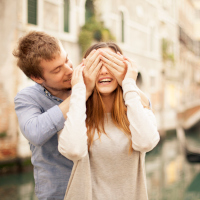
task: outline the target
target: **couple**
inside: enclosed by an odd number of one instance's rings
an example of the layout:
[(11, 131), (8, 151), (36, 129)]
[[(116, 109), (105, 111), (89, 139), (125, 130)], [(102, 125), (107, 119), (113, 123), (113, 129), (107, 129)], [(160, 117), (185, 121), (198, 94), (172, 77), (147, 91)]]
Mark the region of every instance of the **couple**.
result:
[(63, 199), (86, 200), (119, 200), (123, 199), (148, 200), (146, 185), (145, 164), (145, 153), (154, 148), (159, 141), (159, 137), (154, 116), (149, 106), (149, 102), (145, 95), (136, 87), (137, 70), (135, 64), (130, 59), (123, 56), (119, 47), (113, 43), (98, 43), (88, 49), (81, 64), (73, 70), (72, 64), (60, 41), (55, 38), (44, 33), (35, 31), (28, 34), (20, 39), (18, 47), (14, 53), (18, 60), (18, 65), (23, 72), (36, 83), (34, 86), (28, 87), (19, 92), (15, 98), (15, 108), (22, 133), (28, 139), (32, 153), (32, 163), (34, 167), (35, 189), (38, 200), (59, 200)]

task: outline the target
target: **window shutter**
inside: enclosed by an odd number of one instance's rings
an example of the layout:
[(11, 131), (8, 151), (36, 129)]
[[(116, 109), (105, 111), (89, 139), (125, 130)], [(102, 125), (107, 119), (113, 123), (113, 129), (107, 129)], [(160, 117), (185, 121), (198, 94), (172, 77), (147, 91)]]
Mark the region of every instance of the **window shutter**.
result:
[(69, 32), (69, 18), (70, 4), (69, 0), (64, 0), (64, 32)]
[(121, 42), (124, 43), (124, 14), (125, 13), (121, 12)]
[(28, 0), (28, 23), (37, 25), (37, 0)]

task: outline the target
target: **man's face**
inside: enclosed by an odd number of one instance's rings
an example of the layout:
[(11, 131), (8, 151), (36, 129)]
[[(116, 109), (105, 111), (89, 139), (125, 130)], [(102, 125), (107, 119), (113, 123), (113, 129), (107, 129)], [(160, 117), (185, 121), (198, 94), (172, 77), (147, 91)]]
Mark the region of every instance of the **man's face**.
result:
[(61, 50), (60, 55), (59, 55), (53, 60), (49, 61), (43, 60), (40, 62), (40, 65), (43, 69), (43, 75), (45, 80), (42, 79), (40, 84), (43, 86), (53, 95), (60, 91), (66, 91), (66, 90), (71, 88), (71, 80), (73, 69), (72, 64), (68, 57), (68, 55), (65, 51), (63, 47), (60, 45)]

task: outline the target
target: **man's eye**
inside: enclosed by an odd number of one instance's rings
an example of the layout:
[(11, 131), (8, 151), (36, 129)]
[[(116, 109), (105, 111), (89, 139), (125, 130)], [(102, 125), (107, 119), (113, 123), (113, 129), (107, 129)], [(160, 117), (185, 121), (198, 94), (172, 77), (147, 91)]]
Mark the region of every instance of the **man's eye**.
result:
[(70, 60), (66, 59), (65, 63), (69, 63), (67, 62)]
[(54, 73), (58, 73), (60, 71), (60, 67), (55, 70), (54, 69)]

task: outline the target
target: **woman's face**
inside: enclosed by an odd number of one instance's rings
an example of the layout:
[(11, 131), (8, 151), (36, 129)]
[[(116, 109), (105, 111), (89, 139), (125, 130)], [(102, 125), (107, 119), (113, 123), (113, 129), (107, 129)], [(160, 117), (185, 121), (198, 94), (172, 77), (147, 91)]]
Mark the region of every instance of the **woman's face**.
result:
[[(99, 71), (98, 76), (97, 74), (96, 86), (102, 96), (107, 96), (111, 95), (116, 88), (117, 88), (118, 84), (117, 80), (116, 79), (107, 68), (103, 65), (102, 65), (101, 69)], [(111, 52), (115, 52), (110, 48), (100, 48), (104, 51), (109, 52), (107, 53)]]

